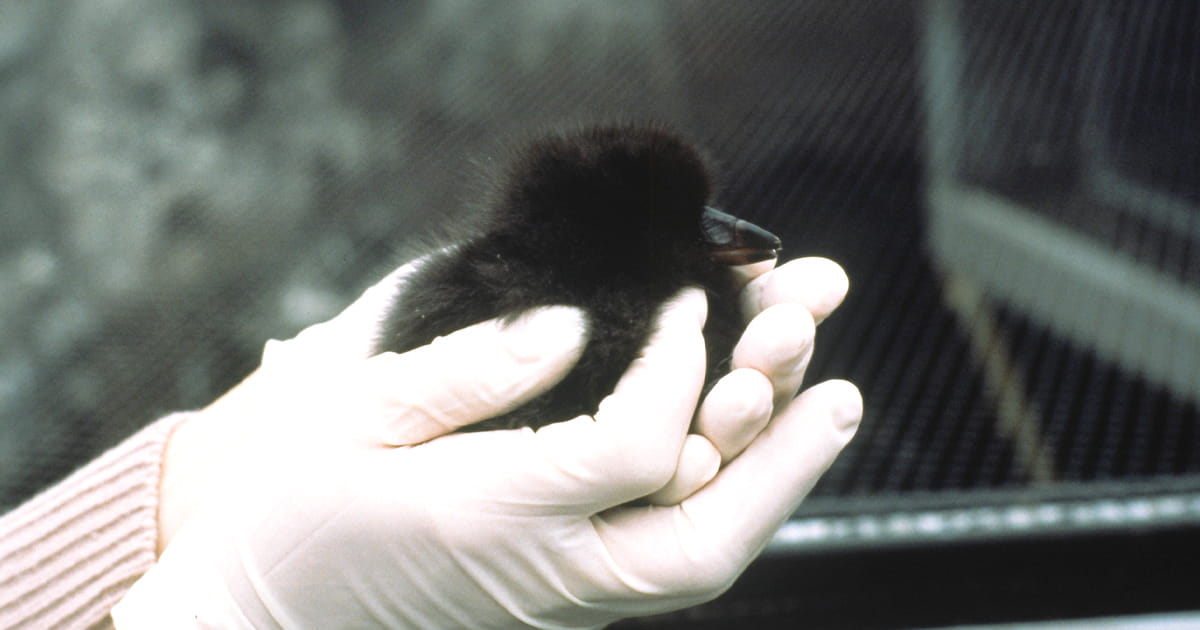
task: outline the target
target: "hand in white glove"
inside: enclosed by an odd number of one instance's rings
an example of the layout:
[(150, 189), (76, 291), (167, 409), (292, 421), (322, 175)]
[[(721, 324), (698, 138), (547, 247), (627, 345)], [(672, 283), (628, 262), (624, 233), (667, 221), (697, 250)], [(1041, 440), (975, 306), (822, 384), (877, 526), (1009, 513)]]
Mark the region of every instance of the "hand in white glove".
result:
[(543, 309), (507, 328), (488, 321), (399, 357), (391, 353), (371, 357), (375, 333), (403, 278), (412, 271), (415, 262), (398, 269), (372, 287), (334, 319), (311, 326), (288, 341), (271, 340), (266, 344), (261, 366), (245, 380), (201, 412), (189, 418), (173, 432), (164, 454), (159, 513), (159, 550), (160, 554), (181, 526), (206, 504), (226, 501), (229, 490), (276, 466), (273, 459), (291, 454), (306, 456), (315, 448), (319, 460), (328, 445), (350, 441), (356, 446), (375, 446), (400, 422), (442, 428), (429, 437), (505, 411), (549, 388), (569, 370), (583, 347), (580, 315), (567, 308)]
[[(710, 480), (720, 465), (738, 454), (767, 424), (775, 407), (783, 408), (798, 392), (811, 354), (815, 324), (825, 319), (840, 305), (848, 289), (848, 279), (839, 265), (825, 258), (801, 258), (774, 269), (776, 259), (730, 269), (738, 274), (743, 288), (738, 298), (745, 318), (750, 323), (733, 354), (730, 373), (718, 383), (703, 402), (691, 435), (686, 437), (675, 475), (667, 485), (645, 498), (653, 504), (674, 505)], [(412, 445), (440, 436), (488, 415), (473, 416), (469, 413), (436, 417), (421, 412), (394, 416), (381, 436), (390, 445)]]
[[(699, 416), (704, 438), (685, 438), (703, 376), (703, 297), (688, 291), (665, 312), (651, 344), (597, 413), (540, 429), (452, 435), (413, 447), (385, 448), (373, 439), (381, 426), (393, 442), (433, 420), (448, 429), (495, 413), (549, 386), (579, 350), (579, 316), (568, 309), (550, 309), (537, 316), (538, 328), (475, 326), (415, 352), (371, 359), (323, 357), (333, 364), (321, 366), (303, 360), (338, 319), (286, 343), (297, 350), (283, 368), (268, 355), (262, 370), (200, 416), (175, 453), (207, 453), (243, 413), (259, 414), (227, 459), (228, 481), (179, 482), (183, 528), (154, 568), (113, 613), (119, 627), (592, 627), (635, 614), (668, 610), (713, 597), (732, 581), (768, 540), (852, 434), (862, 410), (856, 389), (841, 382), (817, 386), (773, 414), (770, 399), (785, 400), (798, 383), (812, 345), (811, 317), (794, 323), (786, 311), (825, 314), (841, 299), (806, 301), (784, 267), (750, 282), (750, 313), (768, 306), (749, 328), (734, 358), (754, 370), (736, 370), (712, 391)], [(685, 476), (686, 442), (710, 444), (728, 464), (694, 495), (695, 481), (678, 481), (680, 503), (665, 508), (627, 504)], [(204, 458), (167, 452), (167, 482), (204, 469)], [(805, 275), (813, 295), (837, 293), (835, 274)], [(420, 377), (424, 391), (389, 392), (397, 375)], [(488, 370), (506, 362), (530, 378)]]

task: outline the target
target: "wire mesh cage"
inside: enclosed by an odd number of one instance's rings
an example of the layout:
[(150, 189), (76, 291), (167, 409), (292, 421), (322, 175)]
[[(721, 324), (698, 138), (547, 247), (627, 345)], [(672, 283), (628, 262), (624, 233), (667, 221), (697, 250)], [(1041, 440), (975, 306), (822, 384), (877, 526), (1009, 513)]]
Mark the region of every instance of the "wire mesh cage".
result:
[[(796, 558), (852, 581), (877, 568), (852, 559), (948, 567), (928, 559), (955, 545), (1194, 528), (1200, 521), (1200, 211), (1200, 14), (1193, 2), (1039, 2), (543, 2), (302, 0), (244, 3), (179, 0), (47, 0), (0, 7), (0, 317), (0, 505), (11, 507), (168, 410), (202, 407), (254, 368), (265, 339), (286, 337), (336, 311), (404, 258), (406, 243), (472, 206), (473, 183), (511, 138), (577, 120), (651, 119), (669, 122), (705, 145), (719, 164), (720, 204), (782, 236), (786, 258), (822, 254), (843, 263), (853, 284), (849, 298), (820, 331), (809, 379), (849, 378), (861, 387), (868, 407), (859, 434), (769, 549), (758, 585), (777, 575), (794, 590), (724, 603), (641, 625), (723, 627), (735, 620), (789, 624), (805, 612), (832, 628), (943, 622), (996, 592), (962, 593), (955, 615), (904, 617), (924, 599), (886, 600), (887, 582), (874, 591), (880, 616), (845, 593), (819, 604), (821, 589), (782, 564)], [(994, 583), (1024, 584), (997, 571)], [(1039, 613), (1055, 613), (1042, 592)], [(1138, 606), (1178, 606), (1181, 598)]]

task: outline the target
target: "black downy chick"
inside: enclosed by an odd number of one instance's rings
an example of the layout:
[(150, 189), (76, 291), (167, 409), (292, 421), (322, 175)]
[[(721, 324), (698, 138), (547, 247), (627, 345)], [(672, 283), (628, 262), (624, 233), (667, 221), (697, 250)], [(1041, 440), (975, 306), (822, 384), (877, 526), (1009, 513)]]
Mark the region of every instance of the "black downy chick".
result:
[(463, 430), (482, 430), (540, 426), (594, 412), (644, 346), (661, 305), (686, 285), (701, 285), (709, 295), (709, 315), (704, 332), (708, 351), (708, 385), (728, 371), (728, 359), (741, 328), (729, 266), (776, 258), (781, 244), (776, 235), (709, 207), (710, 173), (702, 154), (683, 139), (661, 128), (645, 126), (602, 126), (536, 140), (518, 154), (472, 238), (431, 254), (406, 281), (396, 304), (386, 316), (376, 351), (406, 352), (463, 327), (498, 316), (511, 321), (532, 307), (555, 304), (581, 307), (588, 323), (588, 339), (579, 361), (558, 385), (516, 409)]

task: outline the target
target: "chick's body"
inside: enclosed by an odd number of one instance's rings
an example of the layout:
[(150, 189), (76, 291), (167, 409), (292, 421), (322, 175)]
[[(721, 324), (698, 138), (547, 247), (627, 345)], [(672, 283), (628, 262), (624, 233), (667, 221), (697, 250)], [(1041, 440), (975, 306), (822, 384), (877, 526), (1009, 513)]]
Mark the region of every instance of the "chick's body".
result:
[(470, 430), (535, 427), (595, 412), (600, 400), (610, 392), (647, 340), (656, 315), (663, 303), (685, 286), (698, 285), (723, 298), (711, 300), (705, 335), (709, 356), (709, 380), (719, 376), (740, 328), (727, 265), (715, 260), (701, 221), (710, 192), (710, 177), (703, 157), (685, 141), (661, 129), (644, 127), (599, 127), (538, 140), (519, 153), (471, 238), (429, 255), (406, 281), (383, 325), (377, 351), (405, 352), (468, 325), (496, 317), (512, 320), (532, 307), (555, 304), (581, 307), (587, 318), (588, 340), (580, 359), (564, 379), (548, 391), (511, 412), (472, 426)]

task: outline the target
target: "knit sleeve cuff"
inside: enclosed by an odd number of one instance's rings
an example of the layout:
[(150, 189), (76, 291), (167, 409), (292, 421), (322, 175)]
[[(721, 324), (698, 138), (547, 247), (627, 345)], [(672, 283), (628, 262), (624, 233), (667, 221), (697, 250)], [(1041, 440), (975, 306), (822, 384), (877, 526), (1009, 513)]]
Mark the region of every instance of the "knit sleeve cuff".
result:
[(131, 586), (156, 561), (158, 495), (164, 447), (173, 429), (191, 413), (176, 413), (156, 421), (64, 479), (0, 518), (0, 593), (0, 627), (85, 628), (104, 623), (111, 609)]

